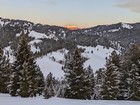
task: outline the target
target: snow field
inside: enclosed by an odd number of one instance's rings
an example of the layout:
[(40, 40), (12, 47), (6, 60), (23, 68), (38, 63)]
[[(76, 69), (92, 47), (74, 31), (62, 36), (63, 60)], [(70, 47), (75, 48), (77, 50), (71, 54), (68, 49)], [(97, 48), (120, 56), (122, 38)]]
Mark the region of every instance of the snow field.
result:
[(110, 100), (84, 100), (68, 99), (54, 97), (49, 99), (45, 99), (41, 96), (39, 96), (32, 98), (26, 98), (16, 97), (12, 97), (8, 94), (0, 94), (0, 105), (140, 105), (140, 101), (120, 101), (114, 100), (116, 101)]

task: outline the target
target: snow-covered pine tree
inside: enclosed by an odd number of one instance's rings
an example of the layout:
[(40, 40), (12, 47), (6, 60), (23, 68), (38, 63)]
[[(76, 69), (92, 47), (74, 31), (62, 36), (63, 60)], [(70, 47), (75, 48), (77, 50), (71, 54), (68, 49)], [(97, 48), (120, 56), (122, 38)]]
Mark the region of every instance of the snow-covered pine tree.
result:
[(45, 80), (42, 72), (39, 67), (38, 65), (36, 69), (38, 71), (36, 73), (37, 77), (36, 78), (38, 90), (37, 88), (37, 94), (42, 95), (45, 85), (45, 81), (43, 80)]
[(22, 80), (22, 74), (20, 74), (24, 72), (21, 70), (24, 70), (23, 65), (24, 64), (26, 64), (29, 57), (30, 57), (29, 54), (30, 52), (28, 44), (26, 39), (23, 33), (21, 36), (20, 42), (19, 40), (19, 45), (16, 53), (15, 54), (15, 60), (12, 66), (12, 71), (10, 88), (10, 92), (11, 96), (16, 96), (18, 95), (20, 90), (19, 91), (20, 87), (20, 83)]
[(95, 80), (93, 71), (90, 65), (87, 67), (86, 74), (86, 80), (85, 78), (87, 85), (86, 84), (87, 87), (87, 91), (88, 89), (87, 95), (87, 99), (94, 99), (94, 92)]
[(57, 95), (59, 97), (64, 97), (65, 91), (67, 84), (66, 80), (64, 79), (60, 81), (59, 89)]
[(17, 92), (19, 88), (19, 73), (17, 69), (14, 69), (15, 66), (12, 65), (11, 73), (10, 80), (9, 88), (9, 92), (11, 96), (16, 96), (19, 94)]
[(117, 99), (118, 88), (117, 83), (118, 79), (117, 81), (117, 74), (118, 68), (116, 64), (114, 63), (117, 63), (113, 61), (117, 60), (113, 58), (116, 58), (114, 56), (116, 55), (114, 51), (113, 51), (110, 57), (109, 56), (109, 60), (108, 58), (106, 64), (106, 69), (104, 77), (104, 79), (101, 89), (102, 87), (101, 93), (102, 99), (108, 100), (112, 100)]
[(29, 93), (30, 98), (31, 97), (36, 96), (38, 88), (38, 79), (36, 79), (40, 76), (38, 74), (37, 76), (38, 69), (39, 71), (37, 64), (36, 66), (36, 62), (32, 53), (31, 51), (30, 54), (31, 52), (30, 57), (28, 60), (27, 65), (28, 68), (27, 73), (28, 73), (27, 76), (29, 87), (28, 91)]
[(63, 69), (65, 73), (65, 78), (67, 82), (66, 90), (64, 96), (65, 98), (80, 99), (87, 99), (87, 94), (88, 90), (86, 84), (87, 84), (86, 82), (85, 73), (85, 69), (83, 67), (84, 59), (81, 55), (80, 51), (77, 49), (75, 49), (72, 54), (71, 54), (67, 57), (65, 58), (67, 58), (65, 62), (65, 65)]
[(122, 67), (121, 66), (123, 73), (124, 71), (124, 74), (122, 78), (123, 78), (123, 81), (122, 88), (123, 86), (122, 90), (124, 91), (122, 91), (124, 99), (135, 100), (140, 100), (140, 81), (139, 83), (140, 79), (140, 49), (137, 45), (133, 44), (126, 52), (123, 60)]
[(128, 96), (128, 85), (127, 78), (129, 78), (128, 73), (129, 75), (128, 70), (129, 72), (129, 68), (131, 68), (131, 61), (129, 60), (125, 60), (127, 59), (123, 60), (125, 59), (123, 58), (120, 64), (121, 66), (120, 72), (121, 70), (120, 74), (118, 88), (119, 89), (117, 98), (119, 99), (117, 100), (126, 100)]
[(117, 99), (121, 99), (122, 97), (122, 92), (121, 92), (123, 80), (121, 80), (121, 78), (123, 75), (123, 71), (121, 69), (121, 61), (120, 54), (116, 54), (118, 53), (114, 50), (111, 54), (111, 61), (116, 67), (114, 70), (115, 75), (116, 73), (116, 84), (118, 88), (117, 97)]
[(29, 97), (30, 93), (29, 95), (29, 86), (28, 73), (28, 63), (24, 62), (23, 66), (22, 64), (23, 68), (20, 72), (21, 73), (20, 78), (20, 79), (19, 83), (20, 81), (19, 86), (20, 84), (19, 93), (18, 94), (22, 97)]
[(38, 71), (39, 73), (38, 65), (37, 67), (32, 51), (31, 53), (30, 45), (29, 47), (26, 37), (25, 39), (25, 35), (23, 35), (22, 34), (21, 39), (19, 43), (19, 46), (16, 53), (16, 57), (15, 61), (13, 65), (13, 70), (11, 78), (10, 93), (13, 96), (20, 95), (22, 97), (30, 97), (28, 96), (32, 97), (37, 95), (36, 94), (38, 89), (38, 83), (40, 76), (38, 78)]
[(95, 72), (95, 82), (94, 95), (94, 99), (101, 99), (101, 93), (100, 95), (101, 91), (101, 87), (104, 79), (104, 74), (105, 68), (101, 68)]
[(0, 93), (8, 93), (8, 87), (10, 80), (11, 67), (9, 61), (8, 57), (7, 59), (5, 55), (4, 56), (4, 51), (0, 48)]
[(129, 81), (131, 84), (129, 92), (129, 98), (127, 99), (134, 100), (140, 100), (140, 81), (139, 68), (134, 64), (133, 63), (131, 69), (130, 73), (130, 77), (131, 79)]
[(50, 98), (54, 96), (54, 92), (53, 81), (53, 74), (51, 73), (49, 73), (46, 78), (45, 84), (44, 95), (45, 100), (46, 99)]

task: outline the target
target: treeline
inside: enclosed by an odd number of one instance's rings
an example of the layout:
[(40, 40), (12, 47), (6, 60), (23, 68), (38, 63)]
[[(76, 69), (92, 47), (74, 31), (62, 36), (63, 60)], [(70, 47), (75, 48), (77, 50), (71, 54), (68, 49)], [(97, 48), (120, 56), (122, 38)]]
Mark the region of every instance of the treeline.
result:
[(96, 71), (94, 75), (92, 68), (89, 66), (87, 69), (83, 68), (84, 59), (81, 55), (80, 51), (77, 49), (72, 53), (67, 55), (66, 58), (65, 65), (63, 69), (65, 73), (65, 79), (62, 81), (66, 81), (62, 84), (64, 85), (60, 93), (61, 93), (61, 97), (77, 99), (93, 99), (112, 100), (140, 100), (140, 49), (137, 45), (133, 44), (125, 53), (121, 55), (119, 54), (115, 51), (113, 51), (109, 57), (110, 58), (106, 58), (106, 63), (105, 67), (107, 68), (102, 68)]
[(54, 96), (66, 98), (77, 99), (87, 99), (91, 100), (92, 99), (115, 100), (140, 100), (140, 49), (137, 45), (133, 44), (126, 52), (120, 55), (114, 50), (109, 57), (110, 58), (106, 58), (106, 68), (102, 68), (96, 71), (95, 75), (90, 65), (87, 69), (83, 67), (86, 60), (81, 54), (81, 52), (77, 47), (65, 55), (65, 62), (62, 68), (65, 74), (63, 79), (59, 80), (55, 79), (52, 73), (49, 73), (45, 80), (38, 65), (36, 64), (34, 55), (31, 51), (29, 44), (28, 46), (28, 41), (25, 36), (27, 35), (21, 35), (20, 41), (16, 52), (15, 53), (15, 61), (10, 65), (9, 60), (5, 55), (2, 49), (0, 49), (0, 93), (8, 93), (12, 96), (30, 97), (34, 97), (37, 95), (43, 95), (47, 99)]

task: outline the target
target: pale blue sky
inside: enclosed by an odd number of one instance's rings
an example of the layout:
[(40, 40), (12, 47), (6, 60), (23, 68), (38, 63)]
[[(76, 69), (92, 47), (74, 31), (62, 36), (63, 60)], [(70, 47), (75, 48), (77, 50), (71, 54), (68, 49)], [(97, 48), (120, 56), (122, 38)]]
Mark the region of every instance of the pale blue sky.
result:
[(110, 24), (114, 23), (123, 22), (131, 23), (140, 22), (140, 9), (139, 4), (140, 6), (140, 0), (0, 0), (0, 17), (6, 18), (17, 19), (22, 19), (31, 21), (37, 23), (41, 23), (46, 24), (63, 26), (68, 25), (75, 25), (79, 27), (89, 27), (101, 24)]

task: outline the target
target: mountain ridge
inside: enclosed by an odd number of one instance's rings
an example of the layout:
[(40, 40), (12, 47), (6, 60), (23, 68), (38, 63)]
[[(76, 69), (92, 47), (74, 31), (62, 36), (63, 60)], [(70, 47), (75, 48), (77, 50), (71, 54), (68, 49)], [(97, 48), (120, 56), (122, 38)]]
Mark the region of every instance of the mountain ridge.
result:
[[(138, 44), (140, 47), (140, 23), (123, 23), (121, 22), (116, 24), (106, 25), (99, 25), (94, 27), (81, 29), (74, 30), (70, 30), (64, 27), (52, 25), (47, 25), (39, 24), (41, 23), (36, 24), (32, 22), (23, 20), (5, 19), (0, 17), (0, 38), (1, 42), (0, 43), (2, 47), (6, 47), (10, 44), (13, 49), (16, 49), (18, 40), (19, 40), (20, 33), (23, 32), (27, 33), (27, 31), (30, 35), (29, 40), (33, 41), (35, 37), (31, 37), (33, 36), (29, 33), (35, 33), (38, 34), (45, 36), (45, 37), (42, 38), (42, 37), (36, 39), (42, 40), (38, 43), (32, 43), (36, 45), (37, 48), (38, 46), (43, 54), (44, 54), (48, 53), (52, 51), (61, 49), (69, 46), (72, 47), (75, 45), (90, 46), (95, 46), (100, 45), (104, 46), (108, 48), (110, 47), (121, 50), (125, 49), (130, 45), (128, 44), (134, 43)], [(45, 50), (45, 48), (48, 48), (48, 50)]]

